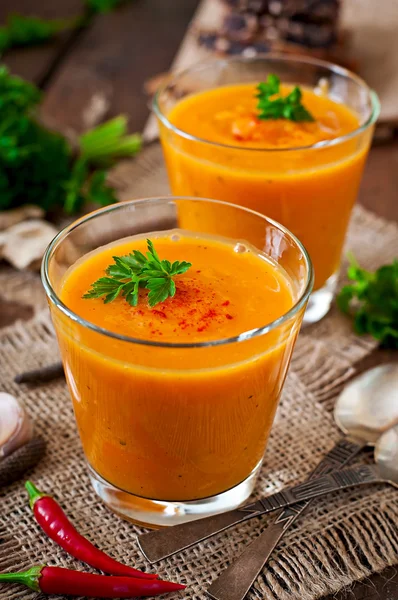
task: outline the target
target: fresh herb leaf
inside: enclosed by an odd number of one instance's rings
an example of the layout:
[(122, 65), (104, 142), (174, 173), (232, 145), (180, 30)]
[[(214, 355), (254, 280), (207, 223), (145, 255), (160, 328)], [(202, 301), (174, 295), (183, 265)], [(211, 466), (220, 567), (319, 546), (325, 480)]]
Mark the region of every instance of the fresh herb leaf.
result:
[(347, 314), (351, 314), (354, 320), (354, 330), (359, 334), (370, 334), (384, 347), (398, 348), (398, 260), (394, 260), (391, 264), (383, 266), (373, 272), (366, 271), (359, 266), (355, 259), (351, 254), (347, 277), (355, 283), (344, 286), (337, 297), (337, 304), (341, 311)]
[(174, 293), (170, 293), (171, 291), (170, 284), (173, 281), (169, 278), (161, 277), (157, 278), (153, 277), (149, 279), (145, 287), (149, 290), (148, 299), (150, 306), (154, 306), (159, 303), (165, 301), (169, 296), (174, 296), (175, 293), (175, 287), (174, 289)]
[(88, 175), (88, 167), (86, 161), (80, 158), (75, 161), (72, 169), (70, 178), (66, 181), (65, 186), (66, 194), (63, 209), (68, 214), (72, 214), (78, 212), (82, 207), (84, 203), (84, 198), (82, 192), (83, 185)]
[(20, 15), (15, 13), (8, 15), (6, 25), (0, 27), (0, 52), (3, 52), (11, 48), (16, 47), (29, 46), (46, 42), (50, 40), (61, 31), (68, 29), (73, 29), (81, 25), (81, 20), (79, 17), (70, 19), (43, 19), (36, 17)]
[(110, 12), (127, 0), (86, 0), (84, 10), (81, 15), (67, 19), (44, 19), (39, 17), (22, 15), (17, 13), (13, 13), (7, 16), (6, 24), (0, 27), (0, 54), (12, 48), (17, 47), (30, 46), (44, 43), (50, 41), (59, 33), (66, 30), (78, 29), (89, 26), (96, 14)]
[(107, 171), (103, 170), (97, 170), (91, 176), (83, 191), (84, 200), (87, 202), (91, 202), (99, 205), (100, 206), (106, 206), (117, 202), (117, 198), (114, 189), (106, 183), (107, 175)]
[(14, 207), (27, 203), (36, 204), (47, 210), (61, 201), (65, 195), (65, 183), (70, 176), (72, 152), (65, 138), (57, 133), (49, 131), (35, 120), (35, 111), (41, 99), (41, 93), (35, 86), (19, 78), (9, 75), (8, 71), (3, 65), (0, 69), (0, 210)]
[(109, 166), (114, 163), (117, 159), (124, 157), (133, 156), (140, 151), (142, 142), (140, 134), (134, 134), (128, 135), (127, 132), (128, 119), (122, 115), (103, 123), (81, 135), (79, 139), (79, 144), (81, 152), (81, 156), (94, 166)]
[(315, 120), (311, 114), (303, 105), (301, 101), (302, 97), (302, 92), (298, 86), (294, 87), (292, 91), (287, 96), (274, 98), (273, 97), (280, 93), (280, 78), (274, 74), (269, 74), (266, 82), (258, 83), (256, 96), (258, 100), (257, 108), (259, 112), (258, 118), (263, 120), (274, 119), (284, 119), (299, 122), (311, 122)]
[(41, 92), (32, 84), (19, 77), (10, 75), (7, 68), (3, 64), (0, 68), (0, 110), (1, 124), (4, 128), (4, 123), (18, 116), (24, 115), (38, 105), (42, 97)]
[(105, 272), (107, 276), (100, 278), (92, 284), (90, 289), (82, 298), (89, 299), (102, 297), (105, 303), (112, 302), (121, 294), (131, 306), (137, 306), (138, 302), (139, 288), (149, 289), (148, 299), (149, 305), (152, 307), (175, 295), (176, 287), (173, 277), (184, 273), (191, 267), (191, 263), (175, 261), (172, 265), (168, 260), (160, 259), (151, 240), (146, 239), (148, 251), (146, 255), (136, 250), (125, 256), (114, 256), (113, 259), (115, 264), (108, 266)]
[(280, 85), (280, 81), (279, 77), (274, 74), (269, 74), (266, 82), (260, 82), (257, 87), (258, 93), (258, 97), (262, 99), (267, 98), (267, 99), (271, 96), (279, 93)]
[(110, 12), (126, 1), (127, 0), (86, 0), (86, 6), (88, 10), (94, 13), (102, 13), (102, 14)]

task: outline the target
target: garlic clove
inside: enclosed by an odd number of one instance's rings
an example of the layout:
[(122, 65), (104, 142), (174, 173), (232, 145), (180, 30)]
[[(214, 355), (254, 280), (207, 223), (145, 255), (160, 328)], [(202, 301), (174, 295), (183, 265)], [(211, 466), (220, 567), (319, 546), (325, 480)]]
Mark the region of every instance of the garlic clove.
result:
[(31, 440), (33, 433), (33, 426), (25, 411), (15, 397), (4, 392), (0, 392), (0, 461), (7, 456)]
[(20, 270), (28, 269), (35, 270), (39, 270), (42, 258), (46, 248), (59, 231), (52, 225), (43, 220), (37, 219), (21, 222), (0, 233), (0, 257), (8, 261), (11, 265)]
[(24, 205), (15, 209), (0, 211), (0, 231), (5, 230), (19, 223), (29, 219), (36, 218), (44, 218), (45, 211), (41, 207), (34, 205)]

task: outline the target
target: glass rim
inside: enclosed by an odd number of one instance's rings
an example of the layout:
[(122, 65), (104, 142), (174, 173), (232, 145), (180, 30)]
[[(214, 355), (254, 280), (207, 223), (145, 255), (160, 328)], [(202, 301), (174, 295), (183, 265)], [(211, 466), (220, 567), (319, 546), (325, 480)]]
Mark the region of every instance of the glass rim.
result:
[[(252, 57), (238, 56), (204, 60), (175, 73), (162, 85), (155, 92), (152, 102), (152, 108), (156, 116), (166, 128), (183, 138), (210, 146), (231, 150), (237, 150), (247, 152), (291, 152), (323, 148), (333, 146), (349, 140), (360, 134), (375, 123), (380, 113), (380, 103), (377, 93), (369, 87), (363, 79), (348, 69), (333, 63), (315, 58), (290, 56), (279, 53), (260, 53)], [(371, 104), (371, 114), (365, 122), (354, 130), (348, 133), (329, 140), (324, 140), (309, 145), (286, 148), (247, 148), (238, 145), (215, 142), (190, 134), (172, 124), (160, 108), (159, 100), (162, 93), (180, 77), (192, 72), (199, 71), (213, 65), (218, 64), (254, 62), (263, 60), (269, 61), (278, 60), (288, 63), (305, 64), (322, 67), (332, 72), (353, 80), (363, 88), (367, 90)]]
[[(91, 212), (87, 215), (78, 219), (71, 224), (63, 228), (53, 239), (47, 247), (41, 265), (41, 278), (48, 299), (66, 316), (80, 325), (95, 332), (120, 341), (148, 346), (170, 348), (194, 348), (209, 347), (241, 342), (265, 334), (281, 325), (297, 314), (307, 301), (313, 287), (314, 277), (312, 262), (306, 249), (297, 237), (281, 224), (253, 210), (226, 202), (210, 199), (185, 196), (161, 196), (127, 201), (114, 204)], [(170, 202), (176, 200), (191, 200), (233, 207), (253, 214), (280, 230), (296, 244), (302, 253), (307, 267), (306, 281), (303, 290), (297, 300), (288, 311), (270, 323), (257, 328), (245, 331), (235, 336), (202, 342), (181, 343), (155, 341), (142, 338), (136, 338), (116, 333), (94, 324), (80, 316), (65, 305), (55, 291), (50, 281), (49, 268), (50, 260), (56, 248), (70, 233), (84, 223), (94, 219), (99, 215), (110, 213), (127, 205), (155, 204), (159, 202)]]

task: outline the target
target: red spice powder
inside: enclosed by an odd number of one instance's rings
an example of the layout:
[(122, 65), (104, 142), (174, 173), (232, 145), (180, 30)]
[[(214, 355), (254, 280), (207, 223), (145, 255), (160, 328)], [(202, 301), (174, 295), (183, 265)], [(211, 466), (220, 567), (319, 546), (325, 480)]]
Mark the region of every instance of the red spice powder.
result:
[(197, 329), (198, 332), (202, 332), (208, 328), (211, 322), (215, 320), (218, 317), (217, 312), (215, 309), (211, 308), (202, 316), (200, 320), (201, 324)]
[(166, 319), (167, 317), (166, 313), (163, 311), (155, 309), (152, 309), (153, 314), (154, 314), (163, 318)]
[(195, 332), (201, 333), (215, 328), (226, 320), (231, 320), (235, 318), (231, 313), (225, 313), (225, 307), (230, 306), (231, 300), (220, 297), (210, 286), (210, 290), (206, 285), (202, 288), (202, 282), (194, 278), (187, 281), (182, 280), (178, 286), (174, 297), (152, 309), (148, 308), (145, 312), (138, 309), (138, 314), (144, 314), (152, 313), (154, 318), (149, 322), (149, 329), (154, 336), (162, 335), (163, 326), (159, 323), (169, 320), (170, 326), (169, 332), (175, 334), (179, 331), (186, 331), (186, 335)]
[(202, 319), (206, 320), (213, 319), (217, 316), (217, 312), (213, 309), (209, 309), (208, 312), (203, 315)]

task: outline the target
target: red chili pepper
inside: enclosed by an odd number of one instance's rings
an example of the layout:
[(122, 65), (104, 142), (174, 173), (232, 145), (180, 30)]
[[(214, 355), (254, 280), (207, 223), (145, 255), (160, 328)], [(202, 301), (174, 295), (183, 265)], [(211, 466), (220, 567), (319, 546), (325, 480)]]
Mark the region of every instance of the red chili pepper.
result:
[(105, 573), (114, 575), (147, 579), (157, 579), (157, 574), (146, 573), (123, 564), (110, 557), (96, 547), (79, 533), (71, 523), (58, 503), (50, 496), (42, 493), (36, 488), (32, 482), (27, 481), (25, 485), (29, 495), (30, 505), (37, 521), (47, 535), (72, 556)]
[(50, 594), (62, 594), (76, 596), (84, 596), (100, 598), (129, 598), (147, 596), (154, 596), (184, 589), (187, 586), (158, 579), (146, 580), (129, 577), (112, 577), (75, 571), (57, 567), (35, 566), (25, 572), (0, 574), (0, 583), (21, 583), (35, 591)]

